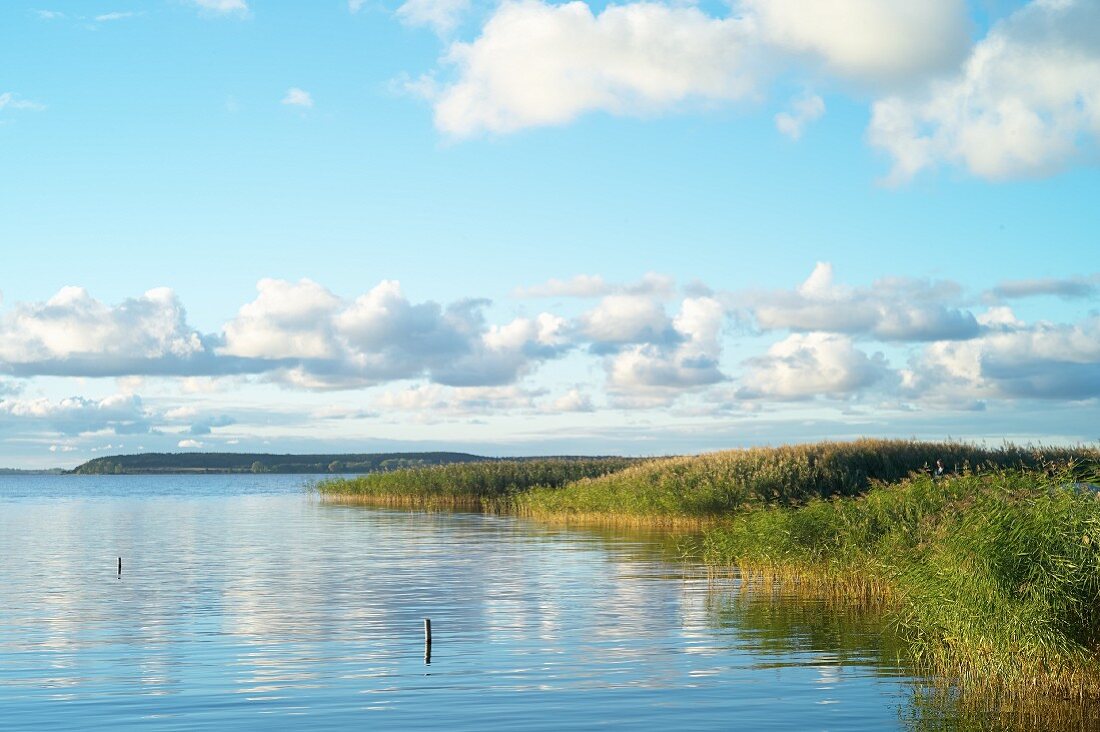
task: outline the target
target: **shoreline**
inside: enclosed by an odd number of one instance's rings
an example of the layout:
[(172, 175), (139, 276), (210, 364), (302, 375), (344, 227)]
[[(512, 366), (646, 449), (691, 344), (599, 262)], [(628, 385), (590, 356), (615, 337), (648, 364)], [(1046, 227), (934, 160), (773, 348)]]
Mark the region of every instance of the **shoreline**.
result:
[[(1100, 606), (1093, 609), (1100, 594), (1100, 497), (1076, 486), (1096, 480), (1099, 451), (1092, 448), (1025, 449), (1007, 446), (995, 451), (955, 444), (865, 440), (857, 443), (830, 443), (651, 460), (620, 468), (588, 465), (585, 470), (604, 474), (491, 486), (476, 479), (476, 465), (394, 471), (386, 482), (370, 476), (322, 482), (314, 487), (325, 501), (417, 510), (468, 510), (521, 516), (554, 523), (682, 530), (689, 532), (690, 552), (713, 570), (737, 570), (746, 580), (744, 587), (772, 587), (877, 609), (895, 629), (914, 665), (960, 687), (1024, 701), (1051, 694), (1076, 699), (1100, 699)], [(935, 479), (922, 470), (938, 452), (950, 456), (951, 474)], [(460, 487), (445, 483), (446, 471), (467, 479)]]

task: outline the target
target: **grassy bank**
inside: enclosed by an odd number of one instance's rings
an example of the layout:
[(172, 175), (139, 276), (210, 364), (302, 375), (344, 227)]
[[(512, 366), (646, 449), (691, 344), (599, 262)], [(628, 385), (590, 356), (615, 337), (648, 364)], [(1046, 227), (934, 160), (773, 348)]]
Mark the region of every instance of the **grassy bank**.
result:
[(423, 467), (370, 474), (355, 478), (324, 481), (317, 488), (328, 498), (385, 506), (431, 509), (449, 508), (505, 511), (540, 518), (645, 526), (700, 525), (760, 505), (797, 505), (813, 498), (859, 495), (876, 482), (898, 481), (917, 471), (928, 471), (941, 459), (948, 473), (1010, 468), (1049, 470), (1090, 453), (1086, 451), (1057, 448), (1029, 449), (1007, 446), (993, 450), (964, 444), (887, 440), (861, 440), (842, 443), (826, 442), (795, 446), (724, 451), (695, 456), (639, 460), (619, 458), (516, 460)]
[(964, 475), (936, 481), (924, 476), (874, 488), (859, 498), (813, 499), (799, 507), (766, 506), (740, 513), (706, 532), (699, 548), (707, 563), (738, 566), (745, 576), (781, 581), (807, 592), (881, 602), (912, 659), (927, 670), (962, 681), (966, 687), (1025, 694), (1036, 691), (1074, 697), (1100, 698), (1100, 502), (1092, 492), (1065, 487), (1069, 477), (1022, 471)]
[(550, 458), (544, 459), (512, 460), (432, 466), (368, 474), (359, 477), (326, 480), (316, 486), (320, 494), (330, 499), (387, 507), (427, 510), (454, 509), (489, 511), (506, 511), (512, 509), (516, 494), (539, 487), (555, 490), (573, 481), (598, 477), (624, 468), (636, 461), (625, 458)]
[(703, 523), (759, 505), (796, 505), (813, 498), (856, 495), (867, 490), (873, 481), (890, 482), (903, 479), (915, 472), (929, 470), (941, 459), (948, 473), (1007, 468), (1043, 469), (1081, 458), (1083, 451), (1058, 448), (1028, 449), (1009, 446), (993, 450), (964, 444), (887, 440), (863, 440), (841, 443), (826, 442), (796, 446), (725, 451), (696, 456), (649, 460), (603, 476), (575, 481), (559, 489), (536, 488), (516, 496), (516, 510), (524, 514), (546, 518), (569, 518), (655, 524)]

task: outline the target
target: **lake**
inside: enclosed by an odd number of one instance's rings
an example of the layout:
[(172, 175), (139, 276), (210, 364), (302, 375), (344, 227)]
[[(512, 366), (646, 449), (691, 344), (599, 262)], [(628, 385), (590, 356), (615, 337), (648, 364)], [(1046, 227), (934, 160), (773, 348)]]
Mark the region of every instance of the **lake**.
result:
[[(4, 729), (452, 729), (710, 729), (827, 730), (952, 728), (957, 710), (927, 697), (922, 682), (884, 642), (875, 616), (766, 592), (741, 592), (736, 577), (709, 577), (699, 565), (678, 559), (673, 544), (659, 535), (563, 528), (516, 518), (457, 513), (423, 514), (325, 504), (303, 490), (303, 476), (0, 476), (0, 552), (4, 565), (0, 597), (0, 725)], [(426, 659), (422, 619), (432, 618), (431, 659)]]

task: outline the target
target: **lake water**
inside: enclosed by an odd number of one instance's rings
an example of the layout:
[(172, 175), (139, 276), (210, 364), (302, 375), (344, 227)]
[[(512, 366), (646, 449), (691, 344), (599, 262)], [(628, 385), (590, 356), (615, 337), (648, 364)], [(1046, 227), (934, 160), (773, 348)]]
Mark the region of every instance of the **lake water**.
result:
[[(323, 503), (302, 490), (302, 476), (0, 476), (0, 728), (7, 729), (546, 729), (725, 729), (826, 730), (951, 728), (956, 710), (928, 702), (914, 676), (883, 643), (875, 618), (790, 598), (739, 592), (735, 578), (711, 578), (651, 536), (560, 528), (509, 517), (382, 511)], [(427, 616), (434, 628), (430, 664), (425, 659), (422, 623)]]

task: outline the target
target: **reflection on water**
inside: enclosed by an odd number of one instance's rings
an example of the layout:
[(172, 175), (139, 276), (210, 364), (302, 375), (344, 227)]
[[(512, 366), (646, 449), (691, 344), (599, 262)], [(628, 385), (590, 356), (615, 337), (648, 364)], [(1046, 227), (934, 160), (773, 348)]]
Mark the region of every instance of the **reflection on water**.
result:
[[(627, 724), (640, 728), (709, 729), (733, 726), (758, 729), (932, 729), (990, 715), (924, 690), (901, 663), (878, 618), (792, 598), (738, 592), (735, 578), (717, 579), (675, 557), (675, 542), (633, 532), (573, 530), (509, 518), (464, 514), (415, 514), (322, 504), (300, 491), (301, 478), (279, 476), (0, 478), (0, 551), (6, 562), (0, 592), (0, 727), (59, 729), (127, 728), (342, 728), (361, 723), (377, 728), (578, 729)], [(433, 619), (431, 665), (425, 665), (422, 621)], [(117, 556), (124, 557), (122, 579), (115, 576)]]

